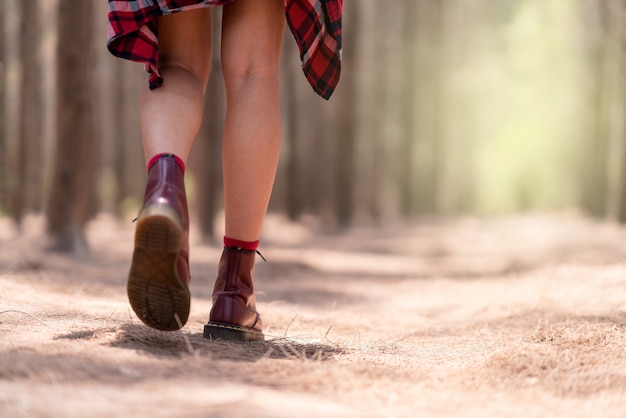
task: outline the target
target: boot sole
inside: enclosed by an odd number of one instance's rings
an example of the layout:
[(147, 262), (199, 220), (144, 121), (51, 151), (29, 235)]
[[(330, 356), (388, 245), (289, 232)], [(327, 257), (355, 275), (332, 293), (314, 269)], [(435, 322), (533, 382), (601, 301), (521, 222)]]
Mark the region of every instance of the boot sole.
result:
[(183, 228), (174, 211), (166, 207), (157, 206), (145, 208), (137, 221), (134, 252), (127, 285), (127, 292), (131, 306), (142, 322), (148, 326), (159, 330), (168, 331), (178, 330), (187, 322), (190, 310), (190, 291), (180, 279), (177, 270), (177, 261), (183, 237)]
[(264, 334), (260, 331), (234, 325), (225, 324), (210, 322), (204, 326), (203, 337), (212, 340), (227, 340), (234, 341), (232, 340), (241, 341), (264, 341), (265, 339)]

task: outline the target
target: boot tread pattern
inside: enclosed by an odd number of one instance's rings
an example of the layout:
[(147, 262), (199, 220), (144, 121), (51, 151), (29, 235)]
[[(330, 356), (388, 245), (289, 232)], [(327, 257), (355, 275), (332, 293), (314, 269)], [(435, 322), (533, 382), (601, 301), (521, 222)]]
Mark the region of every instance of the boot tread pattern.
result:
[(177, 330), (187, 322), (190, 309), (190, 292), (179, 278), (177, 268), (177, 261), (183, 233), (182, 228), (176, 221), (166, 214), (141, 217), (138, 221), (135, 239), (135, 248), (127, 286), (127, 290), (130, 303), (137, 316), (147, 325), (153, 328), (166, 331)]

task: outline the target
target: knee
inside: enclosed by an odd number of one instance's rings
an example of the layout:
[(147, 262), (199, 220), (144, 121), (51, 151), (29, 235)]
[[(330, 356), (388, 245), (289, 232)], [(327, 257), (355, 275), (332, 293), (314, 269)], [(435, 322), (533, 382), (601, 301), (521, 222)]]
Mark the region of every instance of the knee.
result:
[(184, 74), (195, 82), (199, 83), (202, 87), (203, 91), (206, 89), (210, 75), (211, 69), (211, 61), (206, 59), (206, 62), (197, 60), (197, 61), (188, 62), (166, 56), (159, 56), (159, 71), (163, 74), (165, 79), (167, 79), (166, 73), (175, 71), (176, 72)]
[(278, 83), (280, 66), (279, 64), (280, 58), (276, 59), (269, 57), (240, 56), (238, 57), (223, 58), (222, 67), (226, 86), (230, 89), (247, 86), (256, 83), (261, 83), (267, 85)]

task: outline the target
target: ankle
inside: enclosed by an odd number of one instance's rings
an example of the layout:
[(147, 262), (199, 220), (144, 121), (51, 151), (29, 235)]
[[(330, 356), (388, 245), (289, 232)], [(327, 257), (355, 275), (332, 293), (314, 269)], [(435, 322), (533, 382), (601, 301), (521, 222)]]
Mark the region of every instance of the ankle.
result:
[(245, 241), (232, 238), (224, 236), (224, 245), (226, 248), (241, 251), (257, 251), (259, 246), (260, 242), (259, 240), (253, 241)]
[(173, 158), (176, 163), (182, 171), (184, 173), (185, 173), (186, 167), (184, 162), (181, 158), (174, 154), (168, 153), (162, 153), (154, 156), (150, 159), (147, 165), (147, 171), (149, 172), (152, 167), (162, 158)]

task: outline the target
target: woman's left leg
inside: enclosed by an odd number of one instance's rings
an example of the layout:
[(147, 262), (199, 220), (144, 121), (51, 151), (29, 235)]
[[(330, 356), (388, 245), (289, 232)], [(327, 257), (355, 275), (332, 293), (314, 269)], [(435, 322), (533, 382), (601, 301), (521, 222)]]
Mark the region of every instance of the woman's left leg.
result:
[(224, 176), (225, 226), (226, 239), (213, 294), (213, 305), (208, 323), (203, 331), (206, 338), (263, 339), (262, 322), (256, 308), (253, 280), (253, 275), (256, 250), (274, 181), (280, 148), (281, 122), (279, 99), (279, 75), (280, 59), (285, 20), (283, 0), (236, 0), (224, 7), (222, 39), (222, 65), (226, 87), (227, 107), (222, 153)]

